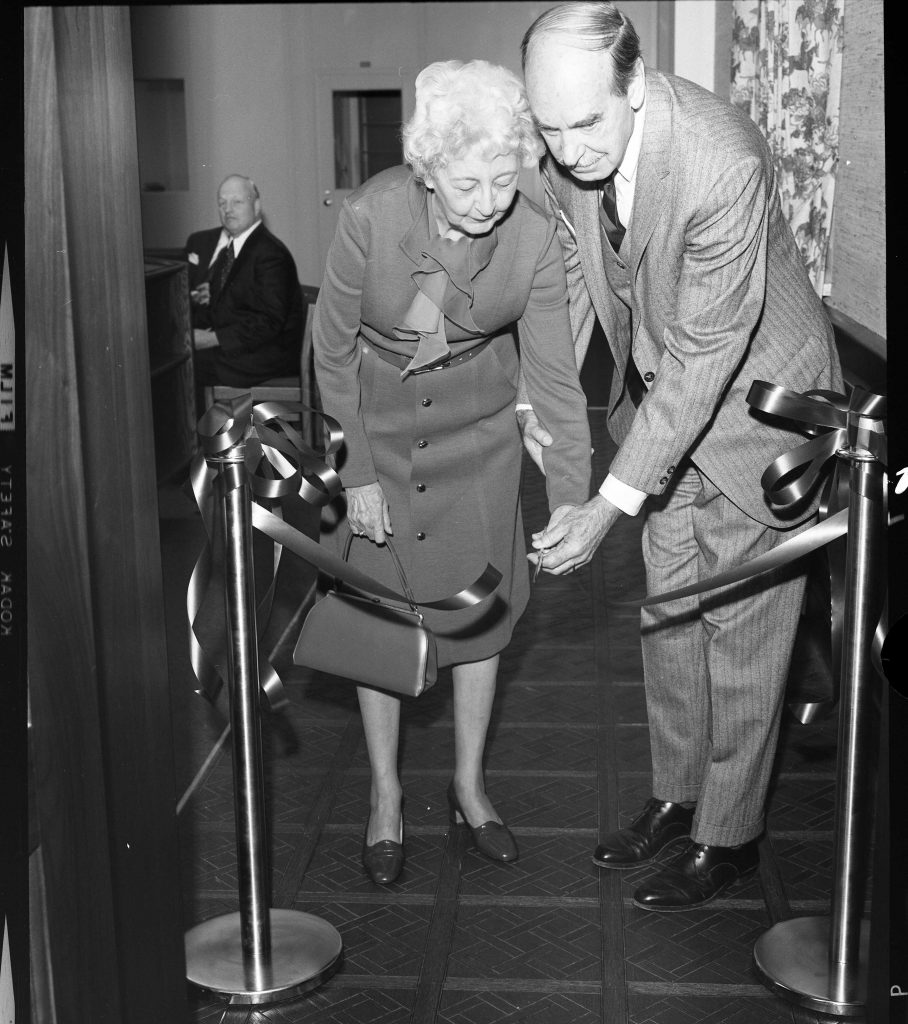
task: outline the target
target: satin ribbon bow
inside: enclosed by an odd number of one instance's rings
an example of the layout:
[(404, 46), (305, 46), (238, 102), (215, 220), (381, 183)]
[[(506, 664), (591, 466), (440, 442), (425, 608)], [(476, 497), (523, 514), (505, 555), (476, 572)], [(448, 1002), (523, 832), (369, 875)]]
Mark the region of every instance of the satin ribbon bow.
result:
[[(888, 454), (884, 420), (887, 410), (886, 398), (857, 387), (848, 396), (825, 390), (808, 391), (801, 395), (779, 386), (755, 380), (747, 396), (748, 403), (759, 410), (805, 424), (810, 431), (825, 427), (831, 429), (775, 460), (763, 473), (760, 483), (771, 503), (784, 507), (794, 505), (812, 492), (830, 457), (846, 449), (866, 451), (886, 466)], [(850, 490), (848, 476), (843, 470), (843, 461), (839, 459), (821, 497), (819, 511), (819, 524), (789, 543), (793, 544), (812, 534), (818, 540), (822, 531), (835, 529), (836, 535), (825, 542), (829, 576), (830, 607), (829, 612), (831, 666), (835, 691), (828, 700), (792, 702), (788, 707), (802, 723), (807, 723), (837, 703), (844, 627), (846, 564), (847, 549), (843, 538), (847, 531)], [(889, 622), (885, 598), (871, 648), (871, 658), (878, 674), (883, 676), (881, 649)], [(867, 495), (883, 502), (886, 517), (887, 496), (885, 486), (880, 495)], [(799, 470), (800, 474), (783, 486), (782, 481)]]
[[(338, 451), (344, 438), (339, 422), (318, 412), (325, 426), (326, 446), (323, 454), (316, 453), (286, 421), (299, 414), (296, 408), (273, 402), (254, 404), (249, 394), (228, 403), (215, 403), (197, 423), (201, 449), (194, 457), (190, 471), (191, 484), (206, 532), (206, 544), (193, 569), (187, 592), (190, 659), (198, 684), (196, 692), (213, 702), (228, 675), (227, 637), (222, 605), (223, 583), (219, 558), (223, 542), (223, 522), (217, 511), (225, 490), (236, 489), (248, 482), (255, 500), (273, 504), (280, 517), (280, 502), (294, 495), (313, 506), (324, 506), (343, 489), (339, 476), (322, 460)], [(275, 545), (267, 584), (256, 605), (257, 638), (261, 641), (271, 613), (281, 550)], [(281, 679), (259, 648), (259, 680), (271, 707), (276, 709), (286, 702)], [(243, 463), (227, 463), (223, 475), (209, 461), (227, 452), (246, 438)]]
[[(815, 489), (829, 459), (842, 449), (852, 446), (868, 451), (885, 465), (887, 451), (883, 420), (887, 401), (881, 396), (855, 388), (850, 398), (835, 392), (819, 390), (799, 394), (780, 386), (754, 380), (747, 397), (748, 404), (764, 412), (806, 424), (809, 430), (831, 429), (774, 460), (761, 476), (761, 485), (771, 503), (783, 508), (795, 505)], [(744, 580), (785, 565), (848, 533), (847, 491), (838, 480), (838, 465), (821, 508), (822, 521), (771, 550), (747, 562), (697, 583), (662, 594), (648, 596), (640, 602), (621, 602), (645, 607), (704, 593)], [(781, 483), (795, 471), (801, 471), (792, 482)]]
[[(221, 608), (214, 608), (216, 625), (203, 640), (198, 635), (200, 614), (208, 596), (219, 597), (213, 552), (219, 548), (222, 517), (216, 515), (216, 498), (223, 499), (223, 492), (248, 484), (252, 495), (252, 526), (273, 541), (273, 560), (267, 586), (256, 607), (256, 632), (260, 641), (271, 611), (278, 567), (283, 547), (362, 593), (408, 603), (408, 598), (358, 570), (288, 524), (282, 515), (282, 505), (301, 501), (320, 508), (335, 498), (343, 488), (339, 475), (323, 461), (340, 450), (344, 435), (338, 421), (303, 404), (291, 406), (273, 402), (254, 404), (249, 394), (229, 402), (218, 402), (207, 411), (197, 426), (202, 449), (194, 458), (190, 473), (193, 490), (207, 534), (207, 542), (194, 567), (187, 594), (191, 664), (199, 684), (195, 691), (213, 702), (228, 675), (226, 625)], [(476, 581), (455, 594), (438, 600), (417, 603), (437, 610), (455, 610), (478, 604), (492, 594), (503, 576), (488, 563)], [(316, 453), (286, 421), (298, 415), (299, 409), (319, 415), (326, 429), (325, 451)], [(273, 710), (286, 703), (283, 684), (273, 666), (259, 651), (259, 681)], [(220, 474), (212, 463), (245, 439), (243, 462), (223, 461), (224, 471)]]
[[(813, 491), (828, 459), (841, 449), (852, 448), (868, 451), (885, 466), (888, 457), (885, 431), (886, 399), (856, 386), (849, 397), (828, 390), (814, 390), (799, 394), (780, 386), (757, 380), (751, 385), (746, 401), (754, 408), (772, 415), (807, 424), (809, 430), (831, 429), (774, 460), (761, 476), (761, 485), (771, 503), (783, 508), (794, 505)], [(801, 471), (797, 477), (783, 485), (781, 481), (797, 470)]]
[[(826, 390), (814, 390), (800, 394), (763, 381), (753, 381), (746, 400), (754, 409), (804, 424), (809, 431), (827, 431), (774, 460), (763, 473), (760, 482), (770, 503), (782, 508), (793, 506), (811, 494), (824, 474), (829, 459), (848, 448), (867, 451), (885, 466), (887, 457), (885, 430), (886, 399), (856, 386), (849, 396)], [(843, 460), (839, 459), (820, 500), (820, 522), (766, 553), (698, 583), (636, 601), (621, 601), (620, 605), (646, 607), (707, 593), (782, 567), (829, 544), (831, 608), (832, 669), (838, 683), (844, 610), (845, 546), (837, 542), (848, 533), (849, 480), (841, 470)], [(884, 600), (881, 617), (875, 633), (871, 654), (875, 669), (883, 676), (880, 653), (886, 630), (887, 614)], [(820, 702), (792, 708), (803, 723), (811, 720)], [(867, 495), (887, 505), (885, 485), (880, 495)]]

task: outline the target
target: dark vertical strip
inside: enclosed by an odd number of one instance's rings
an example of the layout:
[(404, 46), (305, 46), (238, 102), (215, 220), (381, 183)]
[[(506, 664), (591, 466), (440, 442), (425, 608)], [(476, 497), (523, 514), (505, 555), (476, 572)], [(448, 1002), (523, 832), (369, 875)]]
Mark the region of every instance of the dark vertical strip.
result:
[[(591, 564), (592, 615), (594, 628), (595, 674), (598, 697), (598, 749), (597, 753), (599, 829), (601, 833), (617, 829), (619, 821), (617, 742), (614, 715), (615, 706), (610, 659), (603, 548), (617, 540), (606, 537)], [(601, 1018), (604, 1024), (615, 1024), (628, 1020), (628, 1009), (625, 964), (624, 917), (620, 871), (599, 870), (600, 926), (602, 942), (601, 973)], [(591, 422), (594, 450), (594, 481), (601, 481), (606, 475), (605, 454), (612, 447), (604, 433), (605, 413), (599, 413)]]
[(656, 60), (655, 67), (663, 73), (674, 73), (675, 14), (675, 5), (674, 0), (658, 0), (657, 33), (657, 55), (644, 54), (645, 62), (651, 64), (655, 55)]
[(779, 921), (788, 919), (792, 916), (781, 873), (773, 848), (770, 837), (766, 834), (761, 840), (759, 846), (759, 856), (760, 860), (759, 869), (760, 883), (770, 922), (774, 924)]
[(40, 923), (30, 920), (29, 894), (32, 863), (36, 825), (28, 790), (33, 777), (27, 751), (26, 577), (26, 454), (24, 440), (24, 342), (23, 319), (24, 285), (24, 188), (22, 142), (23, 124), (23, 80), (18, 74), (22, 61), (22, 7), (7, 5), (3, 11), (0, 44), (4, 74), (4, 158), (0, 167), (0, 184), (4, 197), (0, 217), (0, 443), (0, 662), (4, 667), (0, 690), (0, 891), (0, 919), (6, 918), (7, 954), (16, 1011), (24, 1021), (32, 1019), (29, 977), (29, 931)]
[(462, 860), (466, 847), (467, 829), (451, 825), (447, 834), (433, 909), (426, 940), (426, 949), (418, 979), (411, 1024), (432, 1024), (436, 1019), (445, 981), (448, 961), (453, 943)]
[(330, 817), (340, 784), (356, 751), (363, 734), (361, 719), (358, 714), (354, 714), (347, 725), (319, 790), (318, 796), (305, 824), (305, 835), (295, 849), (294, 855), (274, 892), (272, 904), (275, 908), (290, 908), (303, 883), (307, 871), (321, 836), (324, 825)]
[[(30, 664), (37, 796), (58, 1020), (140, 1024), (185, 1019), (186, 999), (173, 756), (160, 557), (128, 7), (82, 7), (29, 9), (29, 22), (42, 32), (29, 48), (34, 86), (43, 89), (47, 105), (28, 103), (27, 152), (38, 173), (26, 201), (30, 264), (27, 287), (30, 478), (29, 484)], [(56, 163), (41, 167), (45, 153)]]
[(734, 9), (731, 3), (723, 4), (718, 2), (715, 6), (714, 77), (714, 93), (723, 99), (729, 100), (731, 91), (731, 68), (734, 16)]
[(28, 9), (25, 23), (26, 199), (25, 237), (30, 266), (25, 296), (29, 334), (25, 371), (29, 417), (26, 438), (32, 468), (28, 480), (28, 641), (37, 836), (36, 871), (45, 884), (34, 890), (36, 923), (40, 920), (47, 947), (34, 959), (43, 1005), (56, 1006), (60, 1023), (88, 1020), (102, 1024), (121, 1022), (103, 770), (101, 759), (101, 724), (94, 675), (93, 627), (88, 584), (91, 560), (85, 521), (85, 491), (79, 435), (80, 411), (73, 382), (75, 365), (61, 148), (55, 42), (51, 7)]

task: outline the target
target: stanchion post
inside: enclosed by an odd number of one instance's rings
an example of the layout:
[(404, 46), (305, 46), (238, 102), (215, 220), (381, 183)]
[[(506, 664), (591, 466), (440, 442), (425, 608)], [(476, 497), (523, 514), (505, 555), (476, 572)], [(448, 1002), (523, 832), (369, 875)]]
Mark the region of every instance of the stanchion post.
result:
[(258, 654), (255, 609), (255, 592), (252, 553), (251, 499), (243, 461), (244, 445), (238, 445), (219, 461), (219, 482), (222, 496), (225, 533), (225, 594), (229, 641), (229, 662), (232, 685), (230, 708), (233, 760), (235, 820), (242, 945), (244, 955), (255, 973), (257, 965), (266, 963), (271, 951), (268, 887), (269, 874), (265, 844), (266, 828), (259, 702)]
[(872, 801), (867, 797), (877, 768), (868, 732), (872, 717), (873, 673), (871, 647), (882, 607), (884, 523), (883, 470), (876, 458), (853, 443), (836, 454), (850, 462), (850, 489), (842, 651), (834, 830), (833, 884), (830, 916), (793, 918), (776, 924), (757, 941), (754, 951), (755, 966), (765, 984), (784, 999), (832, 1016), (863, 1015), (866, 998), (869, 939), (869, 926), (863, 919)]
[(873, 667), (870, 652), (881, 609), (880, 602), (884, 531), (883, 478), (881, 463), (869, 455), (854, 453), (846, 455), (851, 459), (848, 549), (841, 677), (849, 683), (843, 687), (839, 716), (833, 874), (835, 889), (832, 903), (829, 948), (830, 996), (834, 1003), (851, 1004), (862, 999), (866, 989), (866, 961), (861, 963), (860, 942), (873, 803), (867, 796), (876, 770), (868, 731), (872, 718)]
[(339, 933), (329, 923), (308, 913), (270, 909), (260, 705), (260, 688), (252, 547), (251, 493), (244, 465), (245, 443), (241, 442), (216, 459), (225, 541), (225, 598), (227, 618), (230, 679), (229, 695), (233, 761), (239, 896), (240, 912), (218, 916), (190, 929), (186, 936), (187, 979), (201, 988), (230, 996), (230, 1005), (263, 1005), (292, 999), (322, 984), (336, 968), (343, 948)]

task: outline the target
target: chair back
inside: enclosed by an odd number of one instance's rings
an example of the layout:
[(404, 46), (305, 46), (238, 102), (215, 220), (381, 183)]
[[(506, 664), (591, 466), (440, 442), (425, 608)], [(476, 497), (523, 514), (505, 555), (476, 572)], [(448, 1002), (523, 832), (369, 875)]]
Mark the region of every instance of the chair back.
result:
[[(313, 327), (316, 303), (319, 291), (318, 287), (301, 285), (301, 289), (306, 313), (301, 352), (300, 383), (301, 401), (315, 410), (320, 408), (318, 392), (315, 376), (313, 346)], [(316, 428), (310, 417), (309, 428), (307, 434), (310, 440), (315, 436)]]
[[(209, 407), (214, 401), (231, 399), (250, 393), (254, 402), (276, 401), (291, 404), (302, 403), (314, 409), (319, 409), (319, 398), (314, 373), (312, 338), (315, 306), (319, 291), (317, 286), (300, 285), (305, 313), (305, 319), (300, 356), (300, 376), (273, 378), (255, 386), (242, 388), (219, 385), (206, 387), (204, 396), (205, 408)], [(321, 435), (317, 417), (310, 413), (301, 413), (301, 427), (304, 436), (311, 445), (320, 441)]]

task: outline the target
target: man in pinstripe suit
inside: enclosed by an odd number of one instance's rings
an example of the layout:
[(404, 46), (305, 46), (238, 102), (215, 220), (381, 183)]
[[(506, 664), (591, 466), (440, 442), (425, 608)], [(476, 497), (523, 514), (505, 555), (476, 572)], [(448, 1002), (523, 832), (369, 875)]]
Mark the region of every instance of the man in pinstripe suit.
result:
[[(619, 448), (599, 492), (533, 538), (544, 569), (559, 575), (586, 563), (618, 516), (644, 514), (643, 551), (649, 594), (694, 583), (770, 549), (811, 524), (817, 501), (782, 519), (764, 500), (759, 477), (770, 462), (804, 438), (751, 412), (744, 399), (753, 380), (761, 379), (796, 390), (842, 387), (832, 331), (782, 215), (770, 152), (754, 123), (730, 105), (688, 81), (644, 67), (634, 27), (612, 2), (565, 3), (538, 18), (522, 43), (530, 106), (549, 151), (543, 165), (544, 184), (564, 250), (578, 365), (582, 362), (597, 315), (615, 358), (607, 425)], [(676, 911), (702, 905), (757, 868), (765, 796), (776, 745), (783, 694), (805, 583), (797, 571), (779, 570), (706, 597), (675, 602), (641, 613), (644, 671), (653, 765), (653, 796), (630, 826), (604, 836), (592, 859), (602, 868), (637, 868), (671, 843), (685, 844), (633, 897), (643, 910)], [(529, 409), (520, 413), (530, 453), (551, 439)]]

